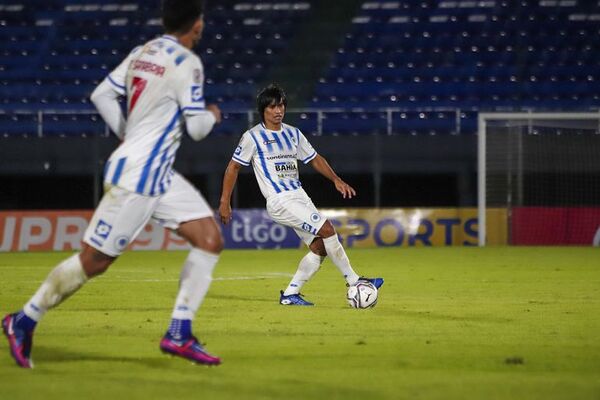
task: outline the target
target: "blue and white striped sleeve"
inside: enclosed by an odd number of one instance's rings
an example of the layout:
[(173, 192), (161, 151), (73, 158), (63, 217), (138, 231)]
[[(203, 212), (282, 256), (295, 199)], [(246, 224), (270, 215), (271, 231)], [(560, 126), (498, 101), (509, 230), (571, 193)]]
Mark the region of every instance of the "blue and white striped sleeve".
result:
[(294, 128), (294, 134), (296, 135), (298, 144), (297, 159), (301, 161), (305, 164), (307, 164), (314, 159), (317, 155), (317, 153), (310, 143), (298, 128)]
[(233, 154), (232, 159), (236, 162), (244, 166), (250, 166), (252, 158), (257, 151), (255, 142), (251, 138), (248, 131), (243, 134), (241, 139)]
[(183, 112), (186, 116), (198, 114), (207, 113), (204, 95), (204, 77), (203, 66), (200, 59), (193, 55), (186, 53), (179, 54), (173, 53), (177, 76), (175, 86), (176, 94), (179, 105)]

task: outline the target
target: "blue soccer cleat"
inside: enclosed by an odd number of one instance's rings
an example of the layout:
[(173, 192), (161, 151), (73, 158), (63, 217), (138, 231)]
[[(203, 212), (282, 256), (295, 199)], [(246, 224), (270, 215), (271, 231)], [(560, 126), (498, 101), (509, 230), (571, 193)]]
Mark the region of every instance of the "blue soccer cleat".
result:
[(279, 303), (282, 305), (286, 305), (309, 306), (313, 306), (314, 304), (310, 302), (305, 300), (300, 293), (296, 294), (292, 294), (287, 296), (285, 296), (283, 291), (280, 291), (280, 299)]
[(33, 368), (33, 363), (30, 357), (32, 346), (33, 331), (26, 331), (15, 326), (15, 318), (16, 314), (7, 314), (2, 321), (2, 325), (3, 331), (8, 340), (11, 354), (15, 361), (20, 367), (27, 368)]
[(371, 283), (378, 289), (384, 284), (384, 279), (380, 277), (376, 278), (371, 278), (361, 277), (360, 276), (359, 281), (367, 281)]
[(191, 338), (183, 340), (177, 340), (171, 337), (171, 335), (167, 333), (162, 339), (160, 343), (160, 348), (162, 352), (181, 357), (196, 363), (207, 365), (218, 365), (221, 363), (221, 359), (208, 353), (196, 338), (192, 336)]

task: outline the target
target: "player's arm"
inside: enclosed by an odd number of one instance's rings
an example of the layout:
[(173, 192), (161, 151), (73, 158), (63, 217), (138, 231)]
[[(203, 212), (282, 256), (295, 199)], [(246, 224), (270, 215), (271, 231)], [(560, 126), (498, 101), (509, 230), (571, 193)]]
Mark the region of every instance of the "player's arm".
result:
[(126, 120), (119, 103), (119, 99), (127, 95), (126, 82), (127, 71), (132, 57), (136, 55), (141, 49), (141, 47), (135, 47), (132, 51), (96, 88), (91, 95), (91, 100), (94, 104), (102, 118), (112, 131), (122, 140), (125, 134)]
[(191, 138), (196, 141), (204, 139), (211, 131), (215, 124), (221, 123), (221, 112), (218, 106), (213, 104), (206, 105), (204, 97), (203, 87), (204, 79), (203, 66), (199, 58), (193, 56), (189, 56), (183, 60), (182, 64), (177, 67), (175, 80), (173, 89), (175, 89), (177, 100), (185, 118), (186, 131)]
[(196, 141), (202, 140), (204, 138), (210, 133), (214, 125), (221, 122), (221, 112), (218, 106), (214, 104), (206, 105), (206, 111), (197, 112), (191, 115), (186, 115), (185, 119), (187, 131), (190, 137)]
[(102, 118), (112, 131), (121, 139), (123, 139), (125, 131), (126, 121), (120, 106), (119, 99), (123, 94), (109, 81), (109, 78), (106, 78), (98, 85), (91, 95), (91, 100), (97, 109)]
[(231, 200), (231, 196), (234, 188), (237, 181), (238, 175), (242, 165), (232, 159), (226, 168), (223, 179), (221, 198), (220, 197), (219, 213), (221, 221), (225, 224), (229, 223), (232, 215)]
[(317, 154), (315, 158), (308, 163), (318, 172), (334, 183), (336, 190), (342, 194), (343, 198), (351, 198), (356, 196), (356, 192), (354, 188), (353, 188), (340, 178), (331, 167), (325, 158), (318, 154)]

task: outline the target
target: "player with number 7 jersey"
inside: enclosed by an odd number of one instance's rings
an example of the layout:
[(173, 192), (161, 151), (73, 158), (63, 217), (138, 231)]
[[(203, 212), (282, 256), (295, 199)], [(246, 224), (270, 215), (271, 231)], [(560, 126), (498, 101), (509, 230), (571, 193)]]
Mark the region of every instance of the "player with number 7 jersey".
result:
[[(110, 73), (98, 91), (108, 90), (127, 96), (127, 124), (121, 124), (111, 112), (105, 119), (124, 142), (115, 150), (106, 164), (104, 177), (105, 183), (118, 186), (130, 191), (145, 195), (155, 196), (165, 193), (171, 183), (173, 174), (172, 167), (184, 130), (182, 122), (185, 118), (201, 116), (204, 125), (213, 125), (216, 119), (212, 112), (207, 111), (203, 91), (203, 66), (198, 56), (180, 44), (174, 36), (164, 35), (134, 49), (118, 67)], [(101, 114), (103, 109), (99, 107)]]
[[(204, 138), (221, 118), (220, 109), (215, 105), (206, 106), (203, 96), (203, 73), (201, 61), (191, 50), (201, 38), (204, 25), (203, 14), (203, 0), (163, 0), (161, 11), (165, 34), (134, 49), (93, 92), (91, 98), (105, 122), (122, 141), (106, 163), (104, 176), (105, 192), (84, 234), (82, 250), (59, 263), (20, 311), (6, 315), (1, 321), (2, 329), (8, 340), (11, 354), (16, 363), (23, 368), (32, 368), (33, 331), (45, 313), (75, 293), (90, 279), (105, 272), (114, 261), (125, 251), (151, 219), (174, 231), (192, 246), (181, 271), (178, 294), (174, 305), (170, 324), (159, 344), (160, 351), (202, 364), (219, 365), (220, 358), (208, 353), (192, 331), (192, 322), (210, 286), (212, 275), (223, 247), (223, 239), (211, 208), (199, 191), (173, 169), (172, 165), (184, 131), (197, 141)], [(126, 117), (122, 111), (119, 100), (125, 95), (127, 100)]]

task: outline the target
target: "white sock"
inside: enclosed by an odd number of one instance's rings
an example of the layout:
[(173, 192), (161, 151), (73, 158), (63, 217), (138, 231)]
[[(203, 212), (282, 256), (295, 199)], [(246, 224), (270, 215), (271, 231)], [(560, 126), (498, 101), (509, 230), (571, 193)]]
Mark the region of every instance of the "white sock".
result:
[(295, 274), (284, 292), (285, 297), (286, 296), (299, 293), (303, 285), (314, 276), (315, 273), (319, 270), (322, 263), (325, 258), (313, 253), (312, 251), (309, 251), (302, 259)]
[(327, 238), (323, 238), (323, 241), (327, 254), (340, 271), (349, 285), (353, 285), (358, 281), (359, 277), (351, 267), (350, 262), (342, 245), (338, 240), (337, 233)]
[(190, 252), (184, 264), (180, 277), (180, 286), (179, 291), (172, 314), (172, 319), (189, 320), (193, 320), (208, 290), (212, 280), (212, 273), (220, 255), (213, 254), (197, 248), (193, 248)]
[(39, 321), (48, 310), (58, 305), (64, 300), (74, 293), (88, 280), (79, 257), (79, 253), (77, 253), (62, 262), (52, 270), (45, 280), (34, 295), (25, 305), (23, 310), (26, 315), (35, 321)]

